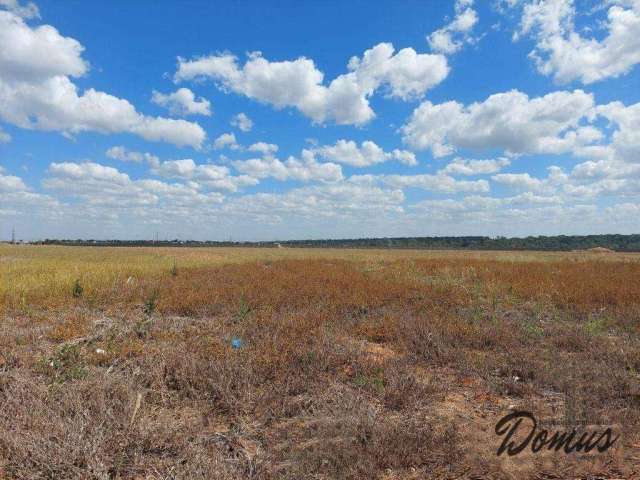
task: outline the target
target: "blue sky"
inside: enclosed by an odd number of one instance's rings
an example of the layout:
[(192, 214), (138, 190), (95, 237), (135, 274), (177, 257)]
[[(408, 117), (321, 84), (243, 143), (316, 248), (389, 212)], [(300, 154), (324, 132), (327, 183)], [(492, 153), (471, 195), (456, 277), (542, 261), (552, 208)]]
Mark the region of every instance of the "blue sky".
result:
[(8, 238), (14, 225), (20, 238), (154, 238), (261, 240), (379, 236), (637, 233), (640, 227), (640, 0), (537, 0), (362, 2), (249, 2), (159, 1), (113, 2), (0, 0), (0, 237)]

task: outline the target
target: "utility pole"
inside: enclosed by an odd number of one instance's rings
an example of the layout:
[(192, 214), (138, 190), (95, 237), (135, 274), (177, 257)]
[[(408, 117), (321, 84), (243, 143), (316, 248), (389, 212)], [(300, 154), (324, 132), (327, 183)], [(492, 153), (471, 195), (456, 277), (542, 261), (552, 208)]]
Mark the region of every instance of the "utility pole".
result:
[(13, 226), (12, 229), (12, 233), (11, 244), (15, 244), (15, 226)]

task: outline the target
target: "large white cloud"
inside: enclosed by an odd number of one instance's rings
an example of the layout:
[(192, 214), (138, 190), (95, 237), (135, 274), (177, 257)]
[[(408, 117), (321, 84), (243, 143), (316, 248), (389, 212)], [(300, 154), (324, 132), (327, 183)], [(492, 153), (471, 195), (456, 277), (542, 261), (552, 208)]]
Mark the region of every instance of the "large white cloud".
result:
[(532, 154), (539, 153), (558, 154), (571, 151), (579, 146), (592, 143), (601, 139), (601, 133), (591, 126), (580, 124), (595, 115), (593, 95), (580, 90), (554, 92), (541, 97), (530, 98), (524, 93), (514, 90), (492, 95), (484, 101), (465, 106), (455, 101), (436, 104), (426, 101), (416, 108), (406, 124), (402, 128), (403, 140), (414, 149), (430, 149), (436, 157), (449, 155), (460, 148), (479, 150), (500, 149), (512, 154)]
[(440, 174), (461, 175), (471, 176), (475, 175), (496, 173), (505, 167), (510, 165), (511, 161), (507, 157), (502, 157), (494, 159), (464, 159), (459, 157), (454, 159), (444, 168), (439, 171)]
[(605, 159), (601, 160), (591, 160), (580, 163), (571, 169), (571, 179), (586, 181), (593, 180), (597, 180), (607, 178), (640, 178), (640, 163), (631, 163), (623, 162), (613, 159)]
[(579, 148), (573, 153), (578, 157), (587, 160), (574, 166), (567, 176), (563, 188), (564, 192), (573, 196), (593, 197), (602, 196), (634, 196), (640, 194), (640, 121), (640, 103), (626, 106), (620, 102), (613, 102), (596, 108), (598, 115), (608, 120), (613, 133), (609, 142), (596, 145)]
[(215, 190), (223, 190), (235, 192), (244, 187), (258, 184), (258, 179), (248, 175), (232, 176), (228, 167), (211, 164), (197, 164), (191, 159), (181, 159), (162, 162), (156, 167), (152, 168), (152, 173), (164, 177), (191, 181)]
[(314, 223), (324, 219), (361, 220), (366, 217), (368, 224), (372, 214), (378, 217), (387, 213), (397, 215), (403, 212), (404, 193), (398, 189), (387, 189), (345, 180), (339, 182), (305, 186), (293, 189), (283, 193), (260, 193), (241, 197), (230, 202), (223, 207), (224, 211), (235, 217), (248, 217), (264, 223), (291, 220), (297, 221), (301, 216)]
[(200, 147), (205, 139), (205, 132), (198, 124), (179, 120), (146, 116), (136, 111), (135, 107), (126, 100), (90, 88), (81, 93), (70, 78), (85, 75), (89, 66), (81, 57), (83, 46), (74, 39), (60, 35), (54, 27), (47, 25), (32, 27), (26, 24), (23, 18), (9, 11), (0, 11), (0, 104), (0, 118), (21, 128), (60, 131), (67, 134), (74, 134), (86, 131), (96, 131), (104, 134), (127, 132), (135, 134), (150, 141), (163, 141), (182, 146)]
[(532, 34), (537, 45), (530, 55), (541, 73), (552, 76), (558, 83), (566, 83), (576, 80), (586, 84), (626, 74), (640, 61), (640, 0), (608, 0), (607, 18), (603, 22), (603, 26), (606, 31), (604, 38), (599, 39), (595, 36), (587, 38), (577, 31), (574, 24), (575, 8), (573, 0), (533, 0), (524, 5), (521, 27), (515, 38)]
[[(426, 224), (433, 221), (432, 228), (441, 235), (461, 232), (475, 232), (479, 235), (537, 235), (541, 234), (540, 225), (545, 225), (544, 234), (585, 234), (592, 233), (594, 229), (601, 230), (614, 229), (619, 225), (614, 221), (610, 221), (597, 206), (589, 203), (566, 203), (558, 196), (544, 196), (529, 194), (522, 194), (517, 196), (500, 198), (474, 195), (458, 200), (451, 199), (441, 200), (427, 200), (410, 206), (413, 220)], [(465, 226), (461, 231), (459, 226)]]
[(148, 163), (151, 167), (155, 167), (159, 166), (160, 161), (157, 156), (147, 152), (140, 152), (132, 151), (123, 146), (115, 146), (108, 149), (104, 154), (109, 158), (125, 162), (130, 162), (139, 163), (144, 162)]
[(251, 53), (244, 65), (240, 65), (237, 58), (230, 54), (213, 55), (190, 60), (178, 58), (178, 69), (174, 77), (177, 82), (202, 78), (212, 79), (224, 90), (231, 91), (271, 105), (278, 109), (292, 106), (317, 123), (334, 122), (338, 124), (362, 125), (374, 118), (375, 114), (369, 104), (369, 98), (380, 88), (385, 88), (389, 96), (405, 99), (419, 97), (446, 78), (449, 70), (446, 58), (438, 54), (420, 54), (409, 47), (394, 53), (394, 47), (388, 43), (381, 43), (366, 51), (361, 58), (351, 57), (348, 66), (349, 72), (337, 77), (326, 86), (324, 76), (311, 59), (301, 57), (292, 61), (269, 61), (258, 52)]
[(599, 197), (634, 197), (636, 198), (640, 196), (640, 184), (637, 180), (637, 176), (634, 178), (605, 178), (592, 182), (581, 183), (574, 181), (564, 186), (564, 192), (569, 195), (576, 197), (590, 198), (591, 199)]
[(391, 175), (381, 176), (380, 178), (384, 184), (398, 188), (403, 188), (412, 187), (434, 192), (441, 193), (476, 192), (476, 193), (487, 192), (490, 190), (487, 180), (475, 180), (471, 181), (465, 180), (457, 180), (450, 176), (441, 174), (433, 175), (423, 174), (417, 175)]
[(390, 175), (370, 175), (372, 174), (359, 175), (350, 177), (350, 181), (358, 184), (375, 186), (380, 185), (391, 187), (398, 189), (415, 188), (436, 193), (452, 194), (465, 192), (472, 193), (484, 193), (490, 191), (489, 182), (483, 179), (470, 181), (466, 180), (459, 180), (445, 174), (439, 173), (435, 175), (428, 174), (406, 175), (388, 174)]
[(70, 162), (65, 162), (57, 163), (55, 162), (50, 164), (48, 172), (57, 177), (78, 181), (89, 181), (97, 183), (103, 183), (121, 185), (125, 185), (131, 182), (128, 175), (119, 171), (115, 168), (91, 162), (78, 163)]
[(505, 173), (492, 176), (492, 180), (498, 183), (503, 184), (515, 190), (520, 190), (538, 192), (543, 192), (548, 191), (550, 187), (547, 185), (547, 181), (545, 180), (533, 177), (528, 173)]
[(232, 164), (236, 170), (251, 177), (260, 178), (271, 177), (281, 181), (290, 180), (295, 180), (307, 182), (312, 181), (319, 181), (334, 182), (343, 179), (341, 167), (334, 163), (327, 162), (321, 163), (316, 160), (313, 152), (309, 150), (303, 150), (300, 159), (291, 156), (283, 161), (276, 158), (269, 154), (260, 158), (233, 161)]
[(509, 197), (494, 197), (474, 195), (467, 196), (459, 200), (450, 199), (438, 200), (425, 200), (412, 205), (411, 208), (416, 210), (430, 213), (440, 217), (445, 216), (465, 217), (472, 218), (482, 212), (499, 217), (499, 210), (506, 208), (527, 209), (562, 204), (562, 199), (557, 196), (542, 196), (528, 193), (518, 195)]
[[(640, 163), (633, 163), (622, 161), (613, 156), (607, 156), (598, 160), (589, 160), (575, 165), (568, 173), (562, 168), (558, 166), (548, 167), (548, 176), (541, 178), (535, 177), (528, 173), (503, 173), (494, 175), (490, 178), (495, 182), (502, 184), (514, 190), (531, 193), (561, 195), (567, 197), (586, 198), (591, 200), (601, 197), (640, 197)], [(609, 153), (613, 152), (608, 148)]]
[(391, 152), (386, 152), (374, 142), (369, 140), (363, 141), (359, 147), (356, 142), (340, 139), (333, 145), (328, 145), (313, 150), (325, 159), (336, 162), (356, 167), (365, 167), (384, 162), (393, 159), (405, 164), (413, 166), (418, 165), (414, 154), (408, 151), (396, 149)]
[(51, 163), (48, 170), (49, 176), (43, 180), (43, 186), (47, 189), (60, 192), (65, 196), (79, 199), (88, 207), (102, 206), (104, 210), (97, 210), (106, 213), (121, 210), (128, 210), (138, 207), (153, 207), (165, 204), (178, 204), (189, 205), (219, 203), (224, 197), (218, 192), (203, 192), (197, 183), (176, 183), (172, 184), (150, 179), (133, 180), (126, 174), (114, 168), (91, 162), (77, 163), (71, 162)]

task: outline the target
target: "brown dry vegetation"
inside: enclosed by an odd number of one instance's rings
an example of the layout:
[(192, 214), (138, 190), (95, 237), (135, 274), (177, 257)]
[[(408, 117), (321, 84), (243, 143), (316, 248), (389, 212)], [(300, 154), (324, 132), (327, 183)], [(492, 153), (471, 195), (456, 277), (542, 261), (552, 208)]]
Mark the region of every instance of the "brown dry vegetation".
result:
[[(573, 478), (639, 478), (640, 463), (640, 257), (631, 255), (496, 253), (258, 249), (124, 249), (0, 246), (2, 321), (0, 329), (0, 478), (238, 479)], [(513, 457), (495, 456), (500, 440), (493, 431), (496, 421), (514, 408), (530, 410), (540, 418), (579, 420), (613, 426), (621, 438), (614, 448), (603, 454), (526, 453)], [(231, 337), (242, 338), (241, 349), (231, 349)], [(73, 296), (76, 278), (83, 292)]]

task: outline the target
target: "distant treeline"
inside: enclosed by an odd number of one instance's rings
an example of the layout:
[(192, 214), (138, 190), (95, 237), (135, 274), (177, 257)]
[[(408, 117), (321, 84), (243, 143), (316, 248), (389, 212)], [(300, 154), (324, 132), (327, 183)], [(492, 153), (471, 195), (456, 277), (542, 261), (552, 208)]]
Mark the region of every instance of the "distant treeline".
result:
[(160, 241), (146, 240), (56, 240), (48, 239), (31, 244), (81, 246), (172, 246), (195, 247), (238, 247), (341, 248), (371, 248), (438, 249), (499, 250), (526, 250), (559, 251), (584, 250), (598, 247), (627, 252), (640, 251), (640, 234), (628, 235), (544, 236), (533, 236), (518, 238), (472, 236), (450, 237), (409, 237), (387, 238), (300, 240), (256, 242), (171, 240)]

